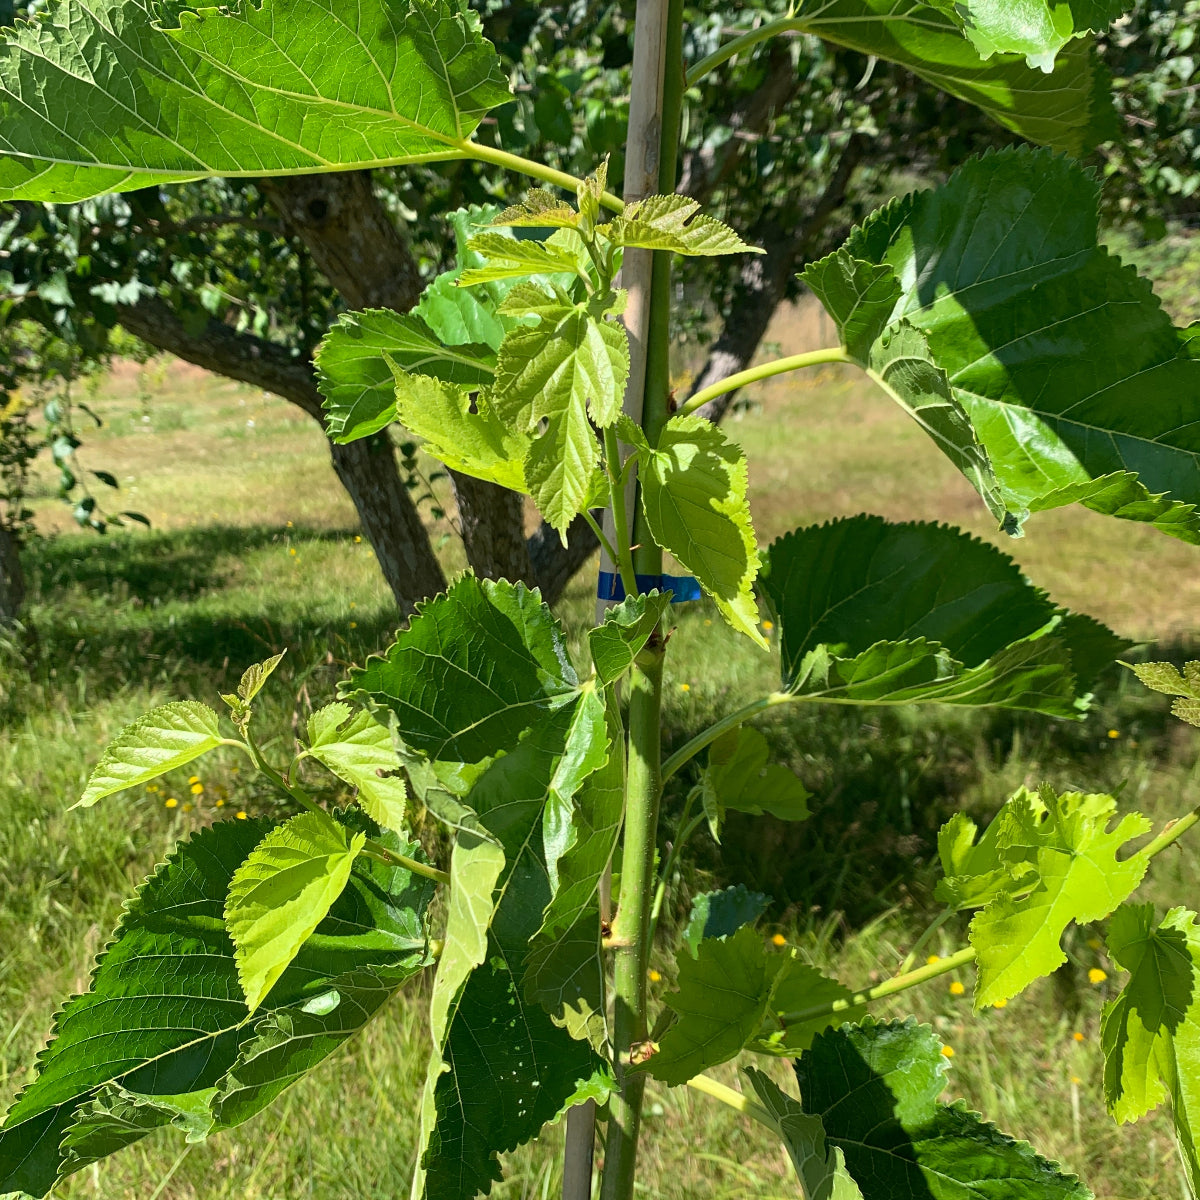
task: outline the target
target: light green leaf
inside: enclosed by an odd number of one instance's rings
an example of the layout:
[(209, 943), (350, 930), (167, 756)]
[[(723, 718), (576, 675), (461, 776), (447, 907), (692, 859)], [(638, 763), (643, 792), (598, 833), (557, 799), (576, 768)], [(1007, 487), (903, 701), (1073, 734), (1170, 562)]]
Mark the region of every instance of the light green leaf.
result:
[(559, 533), (565, 546), (567, 530), (574, 519), (588, 504), (593, 497), (599, 458), (597, 438), (584, 408), (573, 405), (560, 416), (548, 422), (545, 432), (531, 440), (524, 464), (524, 473), (526, 485), (544, 519)]
[(511, 98), (499, 56), (481, 34), (478, 17), (448, 0), (366, 0), (349, 11), (334, 0), (295, 0), (180, 13), (178, 28), (162, 28), (150, 0), (61, 0), (36, 22), (8, 30), (0, 55), (0, 153), (0, 197), (68, 202), (100, 194), (218, 175), (255, 176), (336, 170), (457, 158), (485, 112)]
[(764, 1073), (754, 1068), (747, 1068), (744, 1073), (762, 1107), (771, 1119), (771, 1124), (783, 1142), (800, 1180), (805, 1200), (864, 1200), (862, 1192), (847, 1171), (843, 1152), (839, 1148), (827, 1146), (823, 1122), (818, 1117), (805, 1114), (802, 1105), (789, 1097)]
[(743, 926), (754, 923), (770, 903), (766, 895), (749, 891), (744, 885), (740, 884), (717, 891), (702, 893), (694, 897), (689, 916), (681, 940), (695, 956), (703, 939), (728, 937)]
[(809, 266), (801, 276), (836, 322), (847, 354), (906, 412), (914, 418), (973, 485), (1004, 528), (1015, 529), (1015, 518), (1007, 511), (998, 479), (961, 403), (955, 397), (946, 374), (932, 357), (927, 336), (906, 321), (890, 324), (902, 288), (889, 265), (861, 262), (842, 249)]
[(473, 396), (467, 388), (420, 375), (412, 375), (393, 365), (396, 417), (410, 432), (423, 439), (426, 451), (452, 469), (519, 492), (526, 492), (524, 461), (531, 441), (526, 435), (512, 432), (496, 415), (484, 394)]
[(1028, 1144), (1011, 1139), (959, 1103), (943, 1105), (937, 1101), (945, 1086), (948, 1063), (939, 1040), (930, 1027), (914, 1023), (881, 1023), (868, 1018), (859, 1026), (848, 1025), (821, 1034), (795, 1064), (803, 1112), (821, 1119), (828, 1148), (842, 1151), (847, 1172), (872, 1197), (921, 1197), (925, 1200), (963, 1200), (967, 1197), (1003, 1196), (1004, 1200), (1091, 1200), (1091, 1193), (1076, 1179), (1035, 1153)]
[(272, 673), (282, 660), (286, 650), (258, 664), (254, 664), (246, 669), (241, 678), (237, 691), (238, 697), (244, 705), (250, 705)]
[(899, 199), (873, 215), (846, 243), (855, 259), (891, 267), (903, 288), (891, 320), (906, 320), (926, 334), (932, 360), (947, 373), (954, 397), (966, 411), (1001, 485), (1005, 506), (1020, 522), (1028, 513), (1080, 502), (1104, 514), (1144, 522), (1185, 541), (1200, 542), (1200, 424), (1186, 419), (1188, 400), (1200, 387), (1200, 339), (1173, 326), (1148, 284), (1098, 244), (1098, 182), (1076, 164), (1046, 152), (1024, 148), (985, 155), (957, 170), (944, 187)]
[(654, 590), (647, 594), (628, 597), (620, 604), (606, 611), (602, 623), (589, 630), (588, 638), (593, 664), (600, 679), (606, 684), (613, 684), (626, 673), (657, 627), (670, 604), (671, 595)]
[(224, 917), (236, 949), (238, 973), (251, 1014), (256, 1010), (345, 888), (353, 864), (366, 839), (363, 834), (353, 834), (321, 810), (300, 814), (270, 832), (250, 854), (231, 879)]
[(125, 728), (109, 746), (93, 771), (82, 795), (73, 807), (89, 807), (108, 795), (148, 782), (203, 755), (221, 743), (217, 713), (207, 706), (193, 701), (177, 701), (155, 708)]
[(1132, 668), (1142, 683), (1153, 690), (1177, 697), (1172, 704), (1171, 711), (1177, 717), (1194, 726), (1200, 727), (1200, 662), (1191, 661), (1185, 664), (1183, 674), (1170, 663), (1135, 664)]
[[(1102, 67), (1091, 45), (1075, 39), (1063, 47), (1050, 74), (1028, 66), (1023, 54), (996, 55), (984, 62), (964, 31), (958, 5), (950, 12), (952, 0), (935, 0), (935, 8), (919, 0), (826, 0), (804, 8), (791, 24), (796, 30), (812, 33), (841, 46), (899, 64), (941, 90), (979, 107), (990, 117), (1028, 140), (1079, 156), (1115, 133), (1116, 124)], [(997, 9), (1008, 7), (1008, 0), (994, 0)]]
[(359, 804), (378, 825), (398, 831), (404, 826), (407, 792), (403, 779), (395, 774), (402, 767), (389, 730), (366, 711), (353, 712), (347, 704), (334, 703), (312, 714), (308, 720), (309, 754), (341, 779), (357, 788)]
[(1194, 913), (1182, 908), (1173, 908), (1157, 926), (1153, 905), (1122, 905), (1113, 915), (1106, 940), (1111, 957), (1131, 975), (1119, 997), (1105, 1005), (1101, 1033), (1105, 1062), (1105, 1097), (1111, 1115), (1121, 1123), (1135, 1121), (1170, 1096), (1177, 1139), (1192, 1192), (1200, 1188), (1200, 1159), (1195, 1136), (1200, 1119), (1200, 934)]
[(1151, 822), (1137, 814), (1127, 814), (1112, 826), (1117, 806), (1111, 795), (1057, 794), (1045, 787), (1038, 794), (1021, 789), (1006, 804), (997, 840), (1002, 862), (1011, 868), (1027, 867), (1037, 880), (1026, 894), (1001, 893), (973, 918), (969, 931), (979, 971), (975, 1000), (977, 1010), (1013, 997), (1039, 977), (1051, 973), (1067, 960), (1059, 941), (1070, 922), (1085, 923), (1105, 918), (1137, 888), (1149, 863), (1142, 854), (1118, 858), (1129, 842), (1150, 830)]
[[(238, 1124), (256, 1112), (345, 1041), (400, 983), (428, 963), (424, 913), (433, 885), (403, 870), (360, 858), (343, 893), (257, 1015), (249, 1019), (223, 911), (232, 875), (271, 827), (267, 821), (254, 819), (219, 823), (184, 841), (138, 892), (92, 974), (87, 992), (70, 1000), (55, 1019), (54, 1038), (38, 1058), (37, 1079), (20, 1094), (0, 1129), (0, 1188), (42, 1196), (59, 1177), (170, 1122), (193, 1135)], [(414, 856), (421, 851), (384, 833), (384, 844)]]
[(758, 558), (747, 498), (748, 475), (743, 451), (712, 424), (699, 416), (673, 417), (662, 430), (657, 447), (651, 448), (627, 420), (621, 424), (621, 436), (637, 447), (643, 509), (653, 538), (697, 578), (731, 626), (747, 635), (764, 649), (768, 646), (758, 627), (758, 612), (752, 589), (758, 570)]
[(977, 824), (964, 813), (956, 813), (938, 832), (938, 848), (944, 877), (936, 884), (935, 895), (938, 900), (957, 910), (983, 907), (1000, 896), (1027, 893), (1037, 882), (1036, 872), (1027, 862), (1010, 860), (1000, 846), (1001, 831), (1012, 818), (1012, 810), (1005, 805), (980, 837)]
[(891, 524), (878, 517), (858, 516), (796, 531), (772, 544), (761, 577), (781, 625), (783, 681), (786, 689), (822, 701), (881, 704), (940, 703), (1013, 707), (1078, 718), (1086, 707), (1092, 679), (1127, 645), (1093, 621), (1058, 609), (1024, 577), (1015, 563), (992, 546), (950, 527), (921, 523)]
[(485, 345), (445, 345), (420, 316), (379, 309), (342, 314), (319, 345), (315, 356), (318, 384), (323, 395), (328, 432), (335, 442), (346, 443), (375, 433), (396, 419), (396, 368), (470, 388), (479, 388), (491, 383), (495, 369), (495, 353)]
[(497, 232), (483, 232), (474, 236), (468, 244), (469, 249), (484, 260), (484, 265), (464, 270), (458, 280), (460, 288), (512, 278), (527, 279), (531, 276), (576, 272), (579, 265), (576, 255), (563, 245), (553, 241), (544, 242), (528, 238), (517, 238)]
[(1131, 6), (1133, 0), (1074, 0), (1065, 4), (1053, 0), (926, 0), (934, 7), (956, 20), (984, 59), (1000, 54), (1024, 55), (1030, 67), (1047, 72), (1052, 70), (1056, 56), (1068, 42), (1087, 33), (1102, 33)]
[[(838, 981), (809, 966), (792, 959), (778, 979), (762, 1029), (748, 1048), (759, 1053), (791, 1057), (810, 1046), (815, 1036), (826, 1029), (861, 1020), (867, 1011), (862, 1004), (853, 1004), (853, 992)], [(816, 1009), (823, 1010), (817, 1015), (802, 1016)]]
[(810, 816), (806, 801), (810, 795), (791, 770), (769, 762), (769, 749), (766, 739), (759, 731), (748, 726), (740, 726), (721, 735), (710, 746), (707, 765), (701, 776), (702, 802), (715, 840), (719, 841), (719, 831), (727, 810), (756, 815), (770, 814), (781, 820), (800, 821)]
[(692, 198), (678, 195), (655, 195), (627, 205), (622, 213), (602, 229), (604, 234), (614, 245), (665, 251), (691, 256), (715, 256), (747, 252), (765, 253), (760, 249), (745, 243), (737, 233), (722, 222), (700, 212), (700, 204)]
[(534, 188), (527, 193), (523, 202), (505, 209), (491, 223), (496, 226), (556, 228), (576, 228), (579, 220), (578, 212), (554, 193), (542, 188)]

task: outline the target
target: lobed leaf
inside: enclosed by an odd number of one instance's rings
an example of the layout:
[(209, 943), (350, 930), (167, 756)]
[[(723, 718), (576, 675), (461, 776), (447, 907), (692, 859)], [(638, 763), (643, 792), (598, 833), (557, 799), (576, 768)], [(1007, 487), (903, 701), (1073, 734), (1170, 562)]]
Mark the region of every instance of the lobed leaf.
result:
[(1103, 666), (1127, 645), (1097, 623), (1058, 609), (1023, 576), (1015, 563), (992, 546), (950, 527), (921, 523), (895, 524), (864, 515), (795, 531), (771, 545), (761, 576), (782, 628), (783, 687), (802, 696), (834, 702), (890, 704), (935, 702), (1034, 709), (1059, 716), (1078, 717), (1086, 707), (1090, 683)]
[(203, 755), (221, 743), (217, 713), (207, 706), (196, 701), (177, 701), (155, 708), (125, 728), (109, 746), (93, 770), (82, 795), (73, 807), (90, 807), (108, 795), (148, 782)]
[(393, 744), (390, 731), (366, 711), (354, 712), (349, 706), (339, 702), (326, 706), (311, 715), (308, 722), (309, 754), (342, 780), (358, 789), (358, 800), (361, 807), (380, 826), (398, 831), (403, 828), (407, 795), (404, 780), (395, 774), (402, 765)]
[(1002, 1196), (1007, 1200), (1091, 1200), (1091, 1193), (1077, 1180), (1034, 1152), (1028, 1144), (1011, 1139), (958, 1102), (950, 1106), (938, 1103), (948, 1067), (940, 1041), (930, 1027), (915, 1023), (881, 1023), (867, 1017), (860, 1026), (846, 1025), (819, 1035), (795, 1064), (803, 1113), (820, 1119), (829, 1152), (841, 1150), (847, 1173), (872, 1197), (926, 1197), (930, 1200), (960, 1200), (968, 1196)]
[(239, 683), (237, 694), (243, 705), (250, 705), (284, 657), (285, 651), (264, 661), (250, 666), (244, 671)]
[(715, 256), (747, 252), (764, 253), (761, 249), (745, 243), (737, 233), (722, 222), (700, 212), (700, 204), (692, 198), (679, 195), (655, 195), (627, 205), (622, 213), (602, 228), (605, 237), (615, 245), (671, 252), (689, 256)]
[(486, 112), (511, 98), (498, 54), (482, 36), (478, 17), (449, 0), (364, 0), (350, 11), (333, 0), (277, 0), (179, 12), (177, 27), (163, 28), (151, 0), (57, 0), (42, 19), (7, 31), (0, 52), (0, 177), (0, 198), (69, 202), (101, 194), (206, 177), (279, 175), (461, 158), (461, 141), (470, 137)]
[(728, 937), (745, 925), (751, 925), (761, 916), (770, 902), (766, 895), (749, 891), (744, 885), (739, 884), (716, 891), (701, 893), (694, 897), (681, 940), (695, 956), (703, 939)]
[(801, 821), (810, 816), (806, 801), (811, 796), (790, 769), (769, 762), (769, 749), (766, 739), (759, 731), (748, 726), (741, 726), (724, 733), (712, 743), (700, 785), (703, 805), (714, 840), (719, 841), (719, 831), (727, 810), (756, 815), (770, 814), (780, 820)]
[(669, 607), (671, 599), (670, 594), (654, 590), (649, 593), (628, 597), (620, 604), (606, 610), (602, 622), (588, 631), (588, 641), (594, 666), (599, 677), (606, 685), (614, 683), (630, 670), (637, 656), (651, 638)]
[(354, 861), (366, 840), (363, 834), (353, 834), (322, 810), (301, 813), (273, 830), (257, 844), (232, 877), (224, 912), (225, 921), (235, 947), (238, 972), (250, 1014), (255, 1011), (325, 916), (346, 885)]
[(545, 242), (529, 238), (517, 238), (497, 232), (480, 232), (469, 241), (468, 249), (484, 260), (482, 265), (463, 270), (458, 281), (460, 287), (468, 287), (504, 279), (527, 279), (532, 276), (559, 273), (574, 274), (578, 266), (578, 257), (566, 246), (553, 240)]

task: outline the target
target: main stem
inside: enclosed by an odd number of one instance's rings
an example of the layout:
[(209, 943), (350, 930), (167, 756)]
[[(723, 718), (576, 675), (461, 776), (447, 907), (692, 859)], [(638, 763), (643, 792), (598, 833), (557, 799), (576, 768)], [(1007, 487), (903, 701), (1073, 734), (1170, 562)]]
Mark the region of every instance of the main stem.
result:
[(647, 978), (650, 944), (650, 921), (661, 776), (660, 711), (665, 644), (656, 633), (638, 658), (631, 675), (629, 706), (629, 743), (625, 823), (618, 904), (614, 919), (611, 944), (614, 948), (614, 1011), (613, 1036), (617, 1089), (609, 1101), (609, 1120), (601, 1200), (630, 1200), (634, 1193), (638, 1137), (646, 1075), (630, 1072), (631, 1056), (648, 1039)]

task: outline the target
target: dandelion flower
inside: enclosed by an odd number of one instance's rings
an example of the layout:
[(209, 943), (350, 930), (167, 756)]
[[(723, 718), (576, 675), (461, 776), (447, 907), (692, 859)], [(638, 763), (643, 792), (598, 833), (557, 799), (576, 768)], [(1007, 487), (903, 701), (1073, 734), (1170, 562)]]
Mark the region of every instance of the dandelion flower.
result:
[(778, 947), (782, 947), (786, 945), (786, 938), (781, 933), (777, 933), (772, 936), (771, 941), (774, 946)]
[(1111, 740), (1116, 740), (1121, 736), (1120, 731), (1114, 728), (1110, 728), (1107, 732), (1107, 737)]
[(219, 808), (224, 807), (225, 803), (225, 799), (217, 799), (215, 807)]
[(1079, 1030), (1073, 1032), (1072, 1039), (1077, 1043), (1082, 1043), (1085, 1039), (1085, 1035)]
[(167, 809), (172, 809), (178, 806), (178, 799), (171, 797), (165, 800), (164, 805)]
[(352, 621), (348, 623), (350, 629), (357, 629), (357, 622)]
[(690, 684), (685, 682), (680, 684), (680, 690), (686, 692), (690, 691)]
[(297, 556), (298, 551), (294, 548), (289, 548), (289, 555), (295, 557)]
[(1006, 999), (1001, 999), (993, 1003), (992, 1007), (996, 1009), (1002, 1009), (1007, 1006), (1008, 1000)]
[(200, 782), (199, 775), (191, 775), (188, 780), (189, 785), (193, 785)]
[(291, 528), (293, 527), (293, 523), (290, 519), (286, 523), (286, 527)]
[(957, 997), (965, 994), (965, 985), (960, 981), (956, 980), (951, 983), (949, 987), (950, 994)]
[(359, 544), (363, 541), (361, 535), (355, 535), (353, 540), (355, 544)]
[(1094, 967), (1088, 971), (1088, 979), (1091, 984), (1098, 985), (1108, 979), (1108, 975), (1102, 968)]
[(770, 620), (762, 620), (761, 625), (763, 630), (770, 633), (774, 628), (774, 623)]
[(236, 812), (236, 819), (243, 820), (247, 820), (248, 814), (243, 810)]
[(657, 970), (651, 969), (647, 973), (647, 977), (651, 983), (656, 983), (661, 981), (661, 975)]
[(951, 1045), (944, 1045), (941, 1049), (941, 1055), (946, 1058), (953, 1058), (955, 1055), (955, 1051)]
[(191, 794), (196, 796), (201, 795), (204, 791), (204, 786), (199, 782), (192, 783), (190, 788)]
[(931, 954), (927, 956), (926, 962), (928, 965), (932, 965), (940, 961), (941, 956), (937, 954)]
[(1081, 1078), (1076, 1075), (1072, 1075), (1070, 1080), (1073, 1085), (1079, 1085), (1083, 1082)]

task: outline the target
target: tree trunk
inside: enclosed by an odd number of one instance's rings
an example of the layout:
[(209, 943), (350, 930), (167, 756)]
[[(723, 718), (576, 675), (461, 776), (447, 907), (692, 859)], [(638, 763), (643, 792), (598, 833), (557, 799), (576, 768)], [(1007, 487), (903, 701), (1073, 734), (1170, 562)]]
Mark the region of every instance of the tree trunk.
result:
[(0, 526), (0, 628), (13, 625), (19, 616), (25, 597), (25, 582), (19, 554), (19, 541), (12, 531)]
[(537, 584), (524, 532), (524, 505), (522, 496), (504, 487), (455, 472), (450, 472), (457, 498), (462, 536), (472, 568), (480, 577)]

